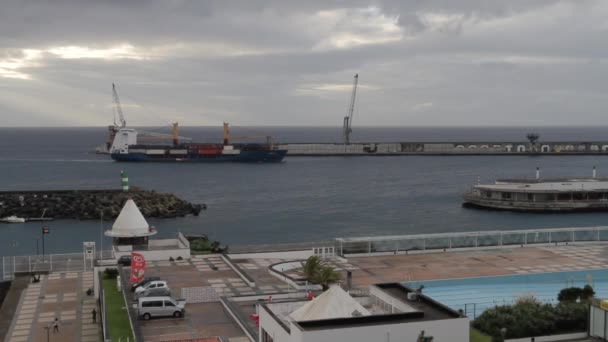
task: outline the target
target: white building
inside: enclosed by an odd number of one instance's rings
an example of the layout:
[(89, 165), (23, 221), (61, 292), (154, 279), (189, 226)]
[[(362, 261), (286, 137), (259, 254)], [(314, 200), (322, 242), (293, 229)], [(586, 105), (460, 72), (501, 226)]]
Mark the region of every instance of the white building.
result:
[(369, 296), (361, 297), (352, 297), (338, 286), (333, 287), (311, 301), (293, 300), (260, 304), (258, 305), (260, 342), (368, 342), (372, 341), (385, 342), (397, 342), (410, 341), (415, 342), (422, 332), (426, 337), (433, 337), (432, 342), (469, 342), (469, 320), (455, 311), (398, 283), (371, 285)]
[(117, 259), (124, 255), (129, 255), (134, 251), (143, 254), (146, 260), (163, 260), (167, 261), (170, 257), (176, 259), (179, 257), (186, 259), (190, 259), (190, 245), (188, 241), (182, 234), (178, 234), (177, 239), (159, 239), (151, 240), (149, 237), (156, 234), (157, 230), (148, 223), (133, 200), (128, 199), (114, 223), (111, 230), (106, 230), (105, 235), (113, 238), (113, 250), (115, 258)]

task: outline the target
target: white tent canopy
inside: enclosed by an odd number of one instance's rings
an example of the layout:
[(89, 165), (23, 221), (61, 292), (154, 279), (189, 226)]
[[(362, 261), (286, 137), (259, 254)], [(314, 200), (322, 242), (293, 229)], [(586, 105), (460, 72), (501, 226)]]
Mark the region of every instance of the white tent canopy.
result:
[(307, 303), (290, 314), (291, 318), (296, 321), (304, 321), (351, 317), (362, 316), (368, 316), (372, 314), (366, 309), (339, 286), (333, 286), (319, 296)]
[(132, 199), (128, 199), (114, 223), (111, 230), (106, 231), (105, 235), (113, 237), (139, 237), (148, 236), (156, 234), (156, 230), (149, 225), (135, 203)]

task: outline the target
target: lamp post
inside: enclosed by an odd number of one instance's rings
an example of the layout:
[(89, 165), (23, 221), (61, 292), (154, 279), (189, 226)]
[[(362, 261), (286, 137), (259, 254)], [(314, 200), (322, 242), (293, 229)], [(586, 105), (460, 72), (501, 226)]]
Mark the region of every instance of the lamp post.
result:
[(51, 341), (50, 340), (50, 324), (44, 327), (44, 328), (46, 331), (47, 338), (47, 342)]
[(42, 240), (42, 250), (43, 262), (45, 259), (45, 235), (50, 233), (50, 231), (49, 227), (45, 226), (43, 226), (41, 230)]
[(99, 260), (103, 259), (103, 210), (100, 210), (100, 255)]

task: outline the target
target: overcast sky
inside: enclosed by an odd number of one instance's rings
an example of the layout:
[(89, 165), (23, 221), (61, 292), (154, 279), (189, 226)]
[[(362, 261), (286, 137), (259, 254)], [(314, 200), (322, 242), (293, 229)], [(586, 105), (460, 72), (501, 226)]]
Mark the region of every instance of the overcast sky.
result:
[(340, 126), (347, 111), (354, 73), (360, 75), (353, 125), (395, 126), (430, 125), (608, 125), (608, 0), (500, 0), (288, 1), (76, 0), (1, 0), (0, 19), (0, 126), (102, 126), (112, 123), (111, 82), (117, 83), (128, 125), (164, 125), (177, 120), (182, 125), (220, 125), (223, 120), (238, 125)]

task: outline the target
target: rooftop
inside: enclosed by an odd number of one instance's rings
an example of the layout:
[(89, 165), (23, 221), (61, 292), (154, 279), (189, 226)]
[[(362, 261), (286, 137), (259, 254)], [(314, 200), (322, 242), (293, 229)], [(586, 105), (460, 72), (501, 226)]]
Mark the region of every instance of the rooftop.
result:
[(331, 288), (291, 313), (289, 316), (296, 321), (305, 321), (336, 318), (342, 318), (360, 316), (369, 316), (371, 313), (339, 286), (332, 286)]
[[(352, 297), (338, 286), (332, 288), (311, 301), (298, 299), (262, 304), (264, 308), (276, 318), (278, 322), (288, 330), (291, 322), (302, 329), (323, 329), (331, 327), (362, 325), (392, 324), (423, 321), (441, 320), (461, 317), (459, 313), (423, 295), (419, 295), (417, 300), (407, 300), (407, 294), (415, 291), (399, 283), (376, 284), (375, 289), (381, 293), (378, 297), (370, 295), (361, 297)], [(333, 301), (329, 298), (338, 299)], [(303, 313), (314, 313), (309, 315)]]

